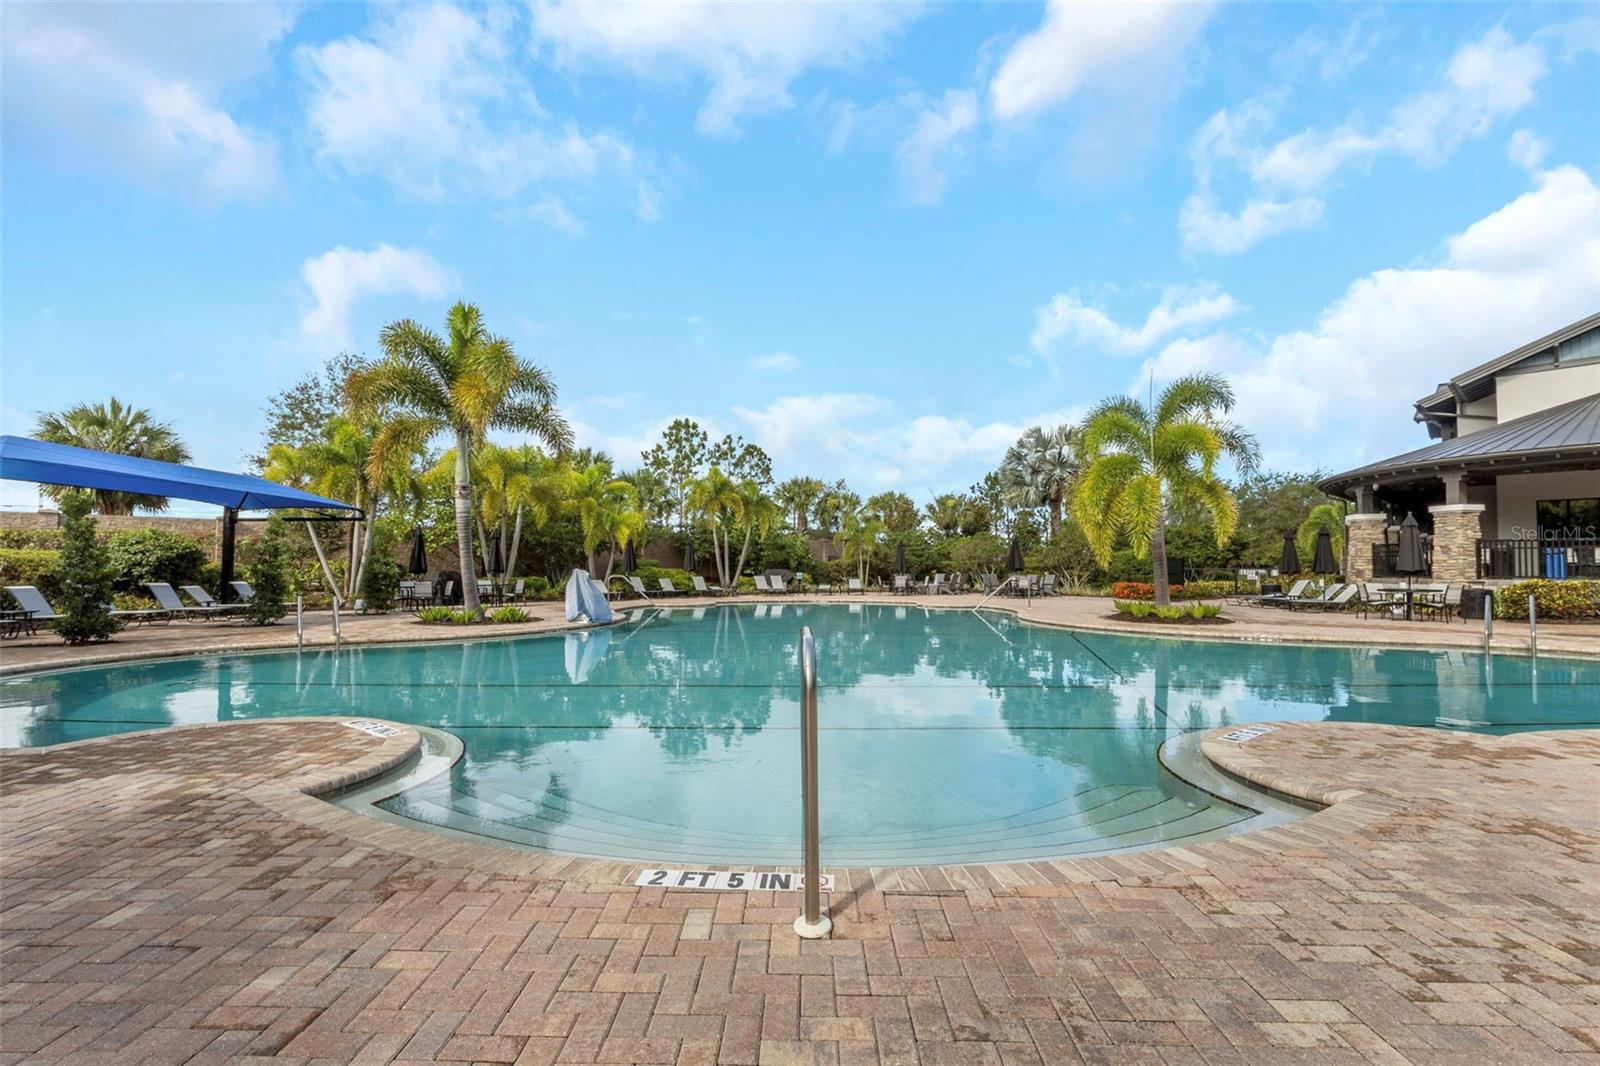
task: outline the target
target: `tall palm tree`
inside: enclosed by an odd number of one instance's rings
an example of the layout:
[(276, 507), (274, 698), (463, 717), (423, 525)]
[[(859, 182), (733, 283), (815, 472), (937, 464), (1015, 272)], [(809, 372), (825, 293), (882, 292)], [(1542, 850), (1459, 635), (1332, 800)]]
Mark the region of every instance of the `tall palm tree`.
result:
[(729, 543), (732, 535), (732, 527), (739, 521), (745, 501), (739, 484), (722, 472), (718, 466), (712, 466), (705, 476), (691, 483), (687, 495), (687, 507), (691, 513), (704, 519), (712, 535), (713, 555), (717, 566), (719, 580), (725, 588), (732, 588), (738, 573), (732, 571)]
[[(169, 423), (156, 421), (148, 410), (124, 404), (112, 396), (106, 404), (79, 404), (63, 411), (44, 413), (38, 417), (34, 435), (39, 440), (117, 454), (183, 464), (190, 460), (190, 453)], [(103, 515), (129, 515), (137, 508), (158, 512), (167, 509), (168, 498), (105, 490), (93, 490), (95, 509)], [(60, 501), (66, 493), (77, 490), (60, 486), (43, 486), (42, 491), (51, 499)]]
[(838, 531), (845, 514), (858, 508), (860, 504), (860, 497), (849, 491), (844, 481), (841, 479), (826, 487), (822, 494), (817, 498), (813, 506), (813, 514), (822, 532), (830, 537)]
[(754, 534), (765, 538), (777, 524), (780, 518), (780, 511), (777, 503), (763, 492), (760, 485), (755, 480), (745, 480), (737, 485), (740, 501), (737, 509), (739, 525), (743, 526), (743, 539), (737, 563), (732, 567), (731, 572), (735, 579), (742, 571), (748, 557), (750, 545)]
[(846, 560), (856, 562), (858, 575), (864, 585), (869, 575), (872, 556), (884, 532), (884, 522), (870, 507), (857, 507), (844, 514), (841, 532)]
[(1027, 508), (1048, 507), (1050, 536), (1053, 540), (1060, 530), (1063, 501), (1070, 496), (1073, 484), (1080, 470), (1080, 450), (1077, 430), (1068, 423), (1049, 430), (1036, 426), (1029, 428), (1006, 453), (999, 469), (1003, 500), (1008, 506)]
[(924, 512), (930, 524), (941, 534), (947, 536), (957, 536), (964, 527), (970, 524), (969, 515), (972, 503), (968, 498), (958, 494), (942, 494), (926, 505)]
[(1225, 544), (1235, 529), (1238, 509), (1228, 485), (1216, 474), (1216, 465), (1223, 456), (1232, 457), (1241, 473), (1254, 470), (1258, 455), (1254, 437), (1222, 417), (1234, 406), (1233, 390), (1221, 376), (1201, 374), (1173, 380), (1149, 405), (1124, 396), (1104, 400), (1085, 418), (1082, 443), (1089, 459), (1072, 499), (1072, 510), (1102, 566), (1109, 562), (1117, 535), (1125, 535), (1137, 554), (1151, 556), (1156, 605), (1170, 605), (1165, 538), (1167, 514), (1174, 505), (1193, 505), (1211, 517), (1219, 544)]
[(1314, 557), (1316, 540), (1320, 531), (1325, 529), (1329, 532), (1333, 555), (1340, 560), (1344, 560), (1345, 534), (1346, 526), (1343, 506), (1332, 501), (1316, 504), (1299, 526), (1296, 533), (1297, 546), (1302, 558), (1308, 561)]
[(487, 331), (478, 307), (460, 301), (447, 312), (445, 337), (407, 319), (390, 323), (379, 333), (384, 359), (351, 375), (346, 390), (357, 409), (393, 408), (374, 441), (373, 462), (380, 465), (394, 448), (419, 449), (431, 438), (442, 431), (455, 437), (455, 517), (465, 608), (475, 616), (481, 616), (473, 548), (473, 512), (470, 457), (491, 428), (527, 432), (560, 454), (572, 447), (572, 430), (556, 409), (556, 386), (544, 369), (517, 357), (510, 341)]
[(828, 487), (820, 479), (809, 477), (793, 477), (778, 485), (774, 494), (776, 500), (792, 518), (794, 532), (804, 536), (808, 530), (808, 519), (817, 502)]
[(593, 574), (596, 567), (596, 552), (603, 542), (610, 548), (607, 570), (601, 581), (608, 580), (619, 552), (627, 547), (643, 529), (645, 522), (636, 491), (631, 483), (615, 476), (609, 461), (603, 461), (569, 473), (566, 488), (567, 506), (579, 519), (589, 572)]

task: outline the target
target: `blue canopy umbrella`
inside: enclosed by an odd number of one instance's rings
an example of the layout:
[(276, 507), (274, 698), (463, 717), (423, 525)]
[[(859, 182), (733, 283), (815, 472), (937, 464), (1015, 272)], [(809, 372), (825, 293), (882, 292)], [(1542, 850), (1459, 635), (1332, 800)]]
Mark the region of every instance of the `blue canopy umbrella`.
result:
[(0, 438), (0, 479), (184, 499), (218, 505), (224, 508), (219, 598), (225, 601), (232, 597), (235, 529), (238, 511), (296, 509), (345, 512), (358, 519), (364, 512), (351, 504), (325, 498), (258, 477), (93, 450), (3, 434)]

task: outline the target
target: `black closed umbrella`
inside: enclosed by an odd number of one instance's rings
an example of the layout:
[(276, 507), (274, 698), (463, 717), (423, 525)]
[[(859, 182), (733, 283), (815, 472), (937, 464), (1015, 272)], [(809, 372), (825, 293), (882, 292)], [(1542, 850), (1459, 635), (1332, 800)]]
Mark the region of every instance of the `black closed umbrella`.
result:
[(1298, 573), (1302, 569), (1292, 532), (1285, 532), (1282, 552), (1279, 565), (1279, 573), (1285, 576)]
[(1007, 558), (1007, 568), (1013, 573), (1021, 573), (1025, 568), (1020, 542), (1014, 538), (1011, 542)]
[(419, 576), (427, 573), (428, 567), (426, 547), (424, 534), (421, 528), (417, 527), (414, 532), (408, 565), (408, 572), (413, 575)]
[(488, 562), (489, 575), (491, 579), (504, 573), (505, 567), (502, 544), (500, 533), (497, 531), (491, 535), (489, 543)]
[(903, 542), (896, 546), (895, 563), (895, 572), (898, 574), (905, 574), (907, 570), (905, 547)]
[(684, 540), (684, 560), (683, 569), (688, 572), (693, 573), (696, 566), (696, 562), (692, 539), (687, 533)]
[(1411, 620), (1413, 599), (1411, 588), (1413, 575), (1427, 572), (1427, 565), (1422, 546), (1420, 529), (1414, 515), (1409, 511), (1399, 530), (1397, 549), (1396, 572), (1406, 575), (1407, 583), (1406, 606), (1406, 619)]
[(1333, 552), (1330, 532), (1325, 528), (1318, 531), (1315, 547), (1313, 565), (1313, 571), (1320, 575), (1327, 575), (1339, 573), (1339, 567)]
[(626, 546), (624, 554), (623, 569), (625, 573), (630, 573), (638, 569), (638, 560), (635, 545), (630, 541)]

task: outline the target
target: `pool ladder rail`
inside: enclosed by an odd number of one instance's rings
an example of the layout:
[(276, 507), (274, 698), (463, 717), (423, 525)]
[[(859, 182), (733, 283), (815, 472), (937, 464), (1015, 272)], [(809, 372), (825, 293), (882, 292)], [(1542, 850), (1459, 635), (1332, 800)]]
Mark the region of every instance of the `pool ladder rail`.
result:
[(820, 939), (828, 936), (832, 927), (831, 919), (821, 908), (820, 892), (821, 880), (819, 824), (817, 657), (814, 637), (809, 627), (803, 627), (800, 634), (799, 659), (801, 682), (801, 731), (802, 827), (804, 854), (804, 910), (794, 923), (796, 934), (805, 939)]

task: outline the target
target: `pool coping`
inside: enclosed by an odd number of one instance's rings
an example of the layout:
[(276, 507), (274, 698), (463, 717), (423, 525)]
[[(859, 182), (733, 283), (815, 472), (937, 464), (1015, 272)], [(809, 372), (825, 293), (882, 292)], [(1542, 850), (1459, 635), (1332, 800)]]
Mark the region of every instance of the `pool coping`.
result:
[[(1480, 644), (1348, 639), (1340, 635), (1282, 637), (1259, 634), (1228, 634), (1229, 626), (1189, 626), (1173, 632), (1154, 626), (1087, 625), (1066, 621), (1023, 616), (1021, 607), (1010, 603), (970, 605), (930, 603), (889, 595), (854, 598), (801, 594), (787, 597), (728, 597), (661, 603), (626, 601), (617, 606), (627, 609), (683, 610), (698, 607), (783, 604), (900, 606), (942, 611), (993, 611), (1011, 614), (1020, 624), (1061, 631), (1252, 646), (1348, 647), (1414, 651), (1483, 653)], [(626, 624), (620, 619), (607, 623), (558, 622), (524, 624), (486, 632), (450, 632), (448, 636), (420, 635), (414, 638), (356, 638), (307, 642), (303, 648), (276, 642), (192, 646), (179, 650), (156, 649), (87, 656), (68, 663), (0, 665), (0, 680), (40, 676), (82, 668), (162, 660), (332, 650), (348, 647), (374, 648), (456, 644), (541, 638)], [(1495, 655), (1600, 661), (1600, 644), (1593, 648), (1557, 648), (1534, 656), (1529, 647), (1503, 643), (1491, 644), (1490, 651)]]

